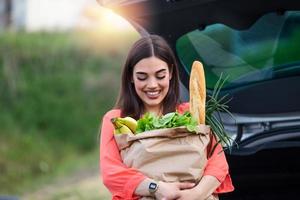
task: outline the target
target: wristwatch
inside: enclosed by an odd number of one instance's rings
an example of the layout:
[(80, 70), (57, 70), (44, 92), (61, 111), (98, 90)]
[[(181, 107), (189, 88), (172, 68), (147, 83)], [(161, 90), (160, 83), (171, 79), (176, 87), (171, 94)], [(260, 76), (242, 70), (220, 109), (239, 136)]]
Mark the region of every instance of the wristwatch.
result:
[(150, 196), (154, 196), (155, 192), (157, 191), (159, 186), (157, 182), (153, 181), (151, 181), (148, 187), (149, 193), (152, 195)]

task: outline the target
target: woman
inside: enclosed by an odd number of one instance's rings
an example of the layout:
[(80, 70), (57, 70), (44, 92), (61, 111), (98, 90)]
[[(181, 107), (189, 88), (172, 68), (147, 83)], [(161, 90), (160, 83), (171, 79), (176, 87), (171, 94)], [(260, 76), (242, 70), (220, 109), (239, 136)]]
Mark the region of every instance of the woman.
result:
[(114, 200), (121, 199), (125, 200), (137, 199), (141, 196), (155, 196), (156, 199), (179, 199), (181, 200), (204, 199), (213, 193), (221, 193), (233, 191), (233, 186), (229, 175), (227, 162), (224, 153), (219, 153), (222, 149), (220, 144), (209, 159), (205, 168), (204, 175), (199, 184), (185, 183), (181, 182), (169, 183), (161, 181), (157, 182), (147, 177), (136, 169), (130, 168), (123, 164), (118, 148), (113, 135), (113, 126), (110, 119), (116, 117), (130, 116), (136, 119), (140, 118), (145, 112), (152, 112), (158, 115), (162, 115), (176, 110), (182, 113), (190, 108), (188, 103), (179, 103), (179, 76), (175, 56), (165, 40), (159, 36), (151, 35), (150, 36), (141, 38), (132, 46), (123, 69), (122, 76), (121, 88), (116, 108), (106, 113), (102, 120), (100, 154), (100, 165), (103, 182), (112, 194)]

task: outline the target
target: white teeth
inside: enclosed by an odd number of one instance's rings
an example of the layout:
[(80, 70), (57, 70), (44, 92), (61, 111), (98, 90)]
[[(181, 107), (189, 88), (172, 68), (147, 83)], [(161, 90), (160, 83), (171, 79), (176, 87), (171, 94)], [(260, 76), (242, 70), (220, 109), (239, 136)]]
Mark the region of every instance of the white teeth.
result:
[(159, 91), (154, 91), (156, 92), (147, 92), (147, 94), (152, 95), (158, 95), (159, 93)]

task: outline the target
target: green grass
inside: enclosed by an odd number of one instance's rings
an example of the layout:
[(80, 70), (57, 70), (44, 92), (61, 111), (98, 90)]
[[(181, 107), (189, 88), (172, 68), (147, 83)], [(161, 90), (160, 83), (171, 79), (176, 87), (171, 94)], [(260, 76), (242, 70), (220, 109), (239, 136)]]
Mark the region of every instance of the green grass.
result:
[[(98, 162), (97, 158), (99, 154), (97, 150), (93, 152), (76, 159), (72, 159), (62, 165), (57, 171), (55, 177), (57, 178), (49, 177), (43, 177), (36, 181), (35, 187), (33, 187), (23, 195), (19, 197), (25, 200), (38, 199), (42, 200), (71, 199), (87, 199), (91, 200), (96, 199), (106, 200), (111, 199), (111, 195), (101, 182), (98, 171)], [(38, 186), (42, 183), (42, 187)]]
[(120, 69), (124, 62), (129, 48), (138, 37), (136, 34), (130, 33), (121, 36), (99, 37), (94, 33), (22, 33), (9, 32), (0, 34), (0, 175), (0, 194), (20, 194), (59, 175), (59, 171), (65, 175), (70, 169), (66, 166), (74, 161), (75, 167), (77, 158), (90, 154), (98, 148), (98, 138), (100, 122), (103, 114), (113, 106), (117, 95), (120, 82)]

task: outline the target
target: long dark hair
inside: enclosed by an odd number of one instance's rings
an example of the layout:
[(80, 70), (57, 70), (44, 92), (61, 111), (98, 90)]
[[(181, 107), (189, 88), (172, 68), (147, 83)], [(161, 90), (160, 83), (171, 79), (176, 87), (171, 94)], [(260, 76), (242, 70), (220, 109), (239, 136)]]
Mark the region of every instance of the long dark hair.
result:
[(168, 92), (162, 103), (163, 108), (162, 112), (164, 114), (175, 111), (177, 106), (179, 102), (179, 79), (178, 68), (174, 54), (167, 42), (161, 37), (157, 35), (148, 35), (150, 36), (143, 37), (134, 43), (130, 50), (123, 68), (122, 74), (122, 78), (119, 96), (115, 107), (121, 109), (121, 117), (130, 116), (137, 119), (143, 114), (145, 110), (144, 105), (142, 101), (137, 94), (135, 90), (134, 85), (132, 82), (133, 76), (133, 68), (140, 60), (154, 56), (162, 60), (168, 64), (169, 72), (172, 73), (172, 77), (170, 81), (169, 91)]

